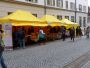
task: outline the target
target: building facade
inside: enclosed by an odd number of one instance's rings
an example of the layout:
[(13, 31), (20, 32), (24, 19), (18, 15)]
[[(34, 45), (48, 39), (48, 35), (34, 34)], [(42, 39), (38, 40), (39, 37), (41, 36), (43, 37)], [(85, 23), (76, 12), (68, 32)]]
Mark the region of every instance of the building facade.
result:
[(2, 17), (7, 15), (14, 11), (19, 9), (28, 11), (32, 12), (32, 14), (40, 18), (41, 17), (45, 14), (53, 15), (57, 17), (59, 19), (66, 18), (72, 21), (72, 22), (76, 22), (79, 23), (82, 28), (84, 27), (84, 29), (87, 25), (88, 10), (88, 0), (0, 0), (0, 17)]

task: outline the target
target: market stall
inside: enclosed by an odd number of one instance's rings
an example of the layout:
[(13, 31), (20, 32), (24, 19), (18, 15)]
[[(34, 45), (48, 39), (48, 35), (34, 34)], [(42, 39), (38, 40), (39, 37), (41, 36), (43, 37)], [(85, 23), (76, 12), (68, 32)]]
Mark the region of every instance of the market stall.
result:
[[(19, 29), (17, 28), (23, 27), (25, 31), (25, 34), (26, 42), (29, 37), (31, 39), (29, 40), (36, 41), (38, 34), (37, 36), (38, 31), (39, 30), (35, 28), (43, 27), (49, 25), (47, 23), (39, 19), (34, 16), (29, 12), (20, 10), (18, 10), (16, 11), (11, 14), (0, 19), (0, 22), (4, 24), (8, 24), (7, 23), (11, 24), (12, 29), (10, 30), (12, 30), (11, 37), (13, 40), (14, 38), (12, 38), (12, 36), (13, 32), (15, 32)], [(32, 33), (28, 33), (28, 30), (32, 27), (34, 27), (34, 31)], [(11, 42), (13, 41), (11, 40), (10, 40)], [(42, 22), (43, 22), (43, 23), (42, 24)], [(11, 45), (12, 47), (12, 44)]]
[(58, 38), (58, 34), (60, 31), (59, 32), (59, 28), (56, 28), (61, 26), (60, 22), (61, 23), (62, 22), (58, 20), (58, 19), (51, 15), (45, 15), (40, 19), (48, 23), (49, 27), (50, 27), (49, 30), (50, 31), (47, 31), (46, 35), (47, 41), (49, 39), (54, 40)]
[(61, 23), (67, 25), (66, 27), (67, 31), (66, 29), (66, 35), (69, 36), (69, 29), (72, 27), (76, 28), (74, 29), (77, 30), (75, 29), (80, 25), (77, 23), (71, 22), (71, 21), (67, 19), (63, 19), (62, 18)]

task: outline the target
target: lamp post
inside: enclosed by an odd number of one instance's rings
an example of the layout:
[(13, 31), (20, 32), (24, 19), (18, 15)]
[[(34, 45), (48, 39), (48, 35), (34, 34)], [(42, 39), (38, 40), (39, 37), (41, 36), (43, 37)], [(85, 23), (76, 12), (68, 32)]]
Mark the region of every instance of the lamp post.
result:
[(44, 13), (46, 16), (46, 0), (44, 0)]
[(76, 15), (77, 11), (77, 5), (76, 4), (77, 4), (76, 0), (75, 0), (75, 22), (76, 24), (76, 19), (77, 13)]

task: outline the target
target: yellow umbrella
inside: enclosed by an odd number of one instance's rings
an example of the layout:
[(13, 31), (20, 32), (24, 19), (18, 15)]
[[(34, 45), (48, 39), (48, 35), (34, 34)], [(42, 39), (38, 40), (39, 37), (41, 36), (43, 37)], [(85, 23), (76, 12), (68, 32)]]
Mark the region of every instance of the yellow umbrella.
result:
[[(0, 19), (0, 21), (6, 22), (9, 21), (13, 24), (12, 25), (20, 26), (18, 25), (23, 26), (29, 25), (30, 27), (30, 25), (33, 26), (47, 26), (49, 25), (45, 22), (39, 19), (34, 16), (29, 12), (27, 11), (18, 10), (13, 13), (7, 16)], [(18, 23), (17, 24), (17, 22), (18, 22)], [(43, 23), (42, 24), (42, 22), (43, 22)]]
[(68, 26), (66, 28), (68, 29), (72, 27), (76, 28), (77, 24), (74, 24), (76, 23), (69, 21), (71, 20), (65, 19), (63, 19), (61, 20), (62, 24), (66, 24)]
[(73, 25), (75, 29), (80, 25), (78, 23), (74, 23), (74, 25)]
[(46, 22), (51, 26), (60, 26), (60, 22), (62, 22), (53, 16), (51, 15), (45, 15), (40, 19)]
[(6, 19), (18, 21), (24, 21), (37, 22), (42, 22), (42, 21), (31, 14), (31, 13), (27, 11), (18, 10), (13, 13), (5, 17), (2, 18), (5, 19)]
[(63, 19), (61, 20), (62, 24), (73, 25), (74, 23), (67, 19)]
[(15, 26), (39, 26), (43, 27), (44, 26), (48, 26), (48, 24), (42, 23), (37, 22), (39, 23), (36, 22), (27, 22), (23, 21), (25, 22), (21, 21), (12, 21), (12, 25)]
[(8, 19), (0, 18), (0, 22), (10, 22)]

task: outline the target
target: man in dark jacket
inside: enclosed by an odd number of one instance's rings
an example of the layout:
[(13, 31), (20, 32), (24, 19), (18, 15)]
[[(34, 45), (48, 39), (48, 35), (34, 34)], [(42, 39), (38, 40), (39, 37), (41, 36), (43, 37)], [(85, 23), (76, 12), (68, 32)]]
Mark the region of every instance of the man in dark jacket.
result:
[(66, 37), (65, 33), (66, 35), (66, 30), (63, 26), (61, 30), (63, 42), (64, 41)]
[(75, 30), (73, 26), (70, 30), (70, 34), (71, 40), (73, 40), (74, 42), (75, 34)]
[(25, 33), (22, 27), (20, 28), (19, 28), (17, 33), (18, 35), (18, 42), (20, 46), (20, 48), (25, 48)]

